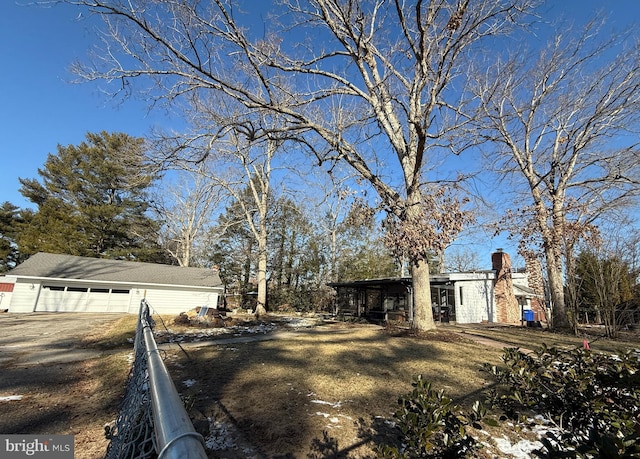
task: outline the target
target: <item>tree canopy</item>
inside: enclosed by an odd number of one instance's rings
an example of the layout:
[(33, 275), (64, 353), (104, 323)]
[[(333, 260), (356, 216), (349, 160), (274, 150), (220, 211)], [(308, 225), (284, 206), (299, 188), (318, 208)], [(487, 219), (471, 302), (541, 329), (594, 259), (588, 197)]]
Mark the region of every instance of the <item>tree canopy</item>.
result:
[[(384, 208), (402, 222), (406, 234), (419, 234), (427, 220), (422, 216), (429, 204), (422, 201), (426, 170), (439, 152), (448, 151), (457, 130), (468, 121), (470, 99), (455, 89), (464, 87), (470, 58), (486, 38), (510, 33), (531, 10), (534, 0), (484, 0), (452, 2), (418, 2), (411, 8), (401, 1), (312, 0), (307, 2), (287, 1), (270, 3), (275, 14), (265, 25), (265, 34), (256, 34), (250, 16), (241, 14), (250, 3), (225, 0), (205, 2), (144, 1), (135, 3), (119, 0), (69, 0), (103, 16), (108, 52), (100, 53), (93, 62), (79, 63), (75, 71), (88, 80), (105, 79), (126, 81), (146, 79), (151, 96), (164, 101), (187, 100), (189, 104), (215, 111), (212, 101), (222, 98), (230, 100), (243, 111), (228, 122), (232, 125), (261, 113), (280, 121), (263, 130), (250, 130), (252, 139), (282, 134), (306, 147), (320, 164), (346, 163), (378, 194)], [(435, 328), (431, 308), (429, 268), (425, 253), (439, 245), (440, 232), (429, 227), (436, 240), (426, 241), (430, 247), (410, 253), (418, 255), (411, 260), (415, 307), (414, 326), (423, 329)], [(208, 134), (212, 144), (222, 131), (216, 126)]]
[(9, 202), (4, 202), (0, 208), (0, 273), (9, 270), (16, 266), (21, 259), (16, 240), (20, 225), (23, 221), (20, 215), (20, 209)]

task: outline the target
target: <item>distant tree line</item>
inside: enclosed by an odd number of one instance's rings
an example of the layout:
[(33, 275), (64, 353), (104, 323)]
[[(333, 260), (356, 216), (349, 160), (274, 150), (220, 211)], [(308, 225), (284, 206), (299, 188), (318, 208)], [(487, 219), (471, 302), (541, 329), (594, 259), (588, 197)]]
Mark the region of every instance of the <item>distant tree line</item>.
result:
[[(21, 193), (36, 207), (22, 209), (6, 201), (0, 207), (0, 271), (4, 273), (38, 251), (96, 257), (217, 268), (228, 290), (230, 305), (252, 309), (257, 305), (259, 261), (256, 228), (264, 217), (266, 238), (265, 305), (270, 310), (305, 311), (327, 309), (331, 302), (330, 282), (406, 275), (406, 262), (395, 243), (388, 244), (389, 233), (375, 211), (343, 183), (320, 191), (319, 184), (308, 194), (283, 193), (283, 187), (268, 194), (263, 214), (256, 210), (254, 175), (247, 181), (224, 181), (203, 167), (181, 172), (178, 185), (167, 185), (164, 176), (169, 172), (155, 161), (145, 140), (120, 133), (87, 133), (86, 140), (78, 145), (58, 146), (57, 154), (50, 154), (38, 173), (39, 179), (20, 179)], [(640, 239), (619, 237), (616, 244), (605, 244), (602, 237), (594, 235), (589, 243), (583, 243), (569, 264), (572, 274), (565, 283), (569, 319), (576, 327), (580, 323), (603, 323), (610, 337), (624, 324), (640, 322)], [(479, 267), (467, 263), (477, 255), (456, 251), (448, 264), (474, 270)], [(442, 269), (441, 261), (435, 252), (430, 259), (433, 272)]]
[[(217, 267), (230, 292), (238, 294), (237, 306), (254, 307), (257, 284), (257, 244), (246, 217), (256, 218), (251, 205), (251, 190), (249, 186), (242, 188), (237, 200), (223, 190), (211, 186), (211, 180), (203, 170), (184, 174), (191, 177), (191, 186), (183, 181), (181, 187), (163, 187), (163, 174), (150, 158), (146, 140), (119, 133), (87, 133), (86, 140), (78, 145), (58, 146), (57, 154), (50, 154), (35, 179), (20, 178), (21, 192), (35, 207), (22, 209), (6, 201), (0, 208), (0, 271), (6, 272), (35, 253), (42, 251), (83, 256), (192, 266)], [(296, 200), (282, 196), (269, 199), (267, 221), (267, 274), (270, 309), (312, 310), (328, 305), (329, 288), (325, 285), (329, 281), (398, 275), (398, 263), (383, 244), (379, 225), (371, 215), (365, 222), (348, 216), (356, 209), (345, 209), (330, 233), (329, 216)]]

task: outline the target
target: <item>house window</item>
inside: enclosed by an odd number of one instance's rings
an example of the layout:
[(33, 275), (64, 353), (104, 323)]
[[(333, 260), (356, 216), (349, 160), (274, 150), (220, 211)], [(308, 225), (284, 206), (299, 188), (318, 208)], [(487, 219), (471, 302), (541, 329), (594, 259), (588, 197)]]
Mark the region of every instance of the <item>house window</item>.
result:
[(459, 289), (459, 299), (460, 305), (462, 305), (464, 304), (463, 299), (463, 286), (460, 286)]

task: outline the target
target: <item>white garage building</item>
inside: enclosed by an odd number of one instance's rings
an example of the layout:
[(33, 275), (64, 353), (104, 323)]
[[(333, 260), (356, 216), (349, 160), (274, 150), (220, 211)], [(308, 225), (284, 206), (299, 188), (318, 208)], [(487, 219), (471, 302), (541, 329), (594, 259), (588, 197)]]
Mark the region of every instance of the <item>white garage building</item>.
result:
[(217, 271), (204, 268), (195, 268), (115, 260), (91, 258), (41, 252), (36, 254), (0, 278), (0, 290), (2, 294), (0, 309), (15, 313), (26, 312), (94, 312), (137, 313), (142, 299), (146, 298), (155, 312), (171, 314), (187, 311), (199, 306), (217, 307), (218, 299), (222, 297), (223, 287)]

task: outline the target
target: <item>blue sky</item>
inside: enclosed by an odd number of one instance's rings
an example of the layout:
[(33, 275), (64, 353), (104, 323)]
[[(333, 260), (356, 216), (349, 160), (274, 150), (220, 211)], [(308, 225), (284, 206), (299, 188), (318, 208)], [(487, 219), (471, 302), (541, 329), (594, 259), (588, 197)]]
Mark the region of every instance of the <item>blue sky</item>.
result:
[(84, 140), (86, 132), (123, 132), (135, 136), (144, 136), (152, 126), (171, 128), (171, 121), (161, 113), (149, 113), (142, 102), (132, 100), (119, 106), (99, 91), (99, 84), (71, 83), (76, 78), (68, 69), (75, 60), (84, 58), (96, 36), (90, 20), (78, 20), (78, 9), (65, 5), (47, 8), (31, 6), (21, 6), (12, 0), (3, 0), (0, 9), (0, 48), (2, 100), (0, 107), (0, 156), (2, 163), (0, 170), (0, 202), (9, 201), (22, 208), (31, 204), (20, 195), (18, 178), (37, 178), (37, 169), (43, 166), (48, 153), (56, 153), (58, 145), (78, 144)]
[[(181, 123), (176, 119), (172, 120), (162, 113), (148, 113), (147, 108), (142, 102), (130, 100), (119, 106), (99, 91), (99, 85), (90, 83), (72, 84), (74, 77), (68, 70), (74, 60), (85, 58), (91, 45), (96, 38), (91, 19), (79, 18), (79, 10), (66, 4), (48, 8), (19, 5), (29, 0), (2, 0), (0, 7), (0, 48), (2, 100), (0, 104), (0, 202), (9, 201), (22, 208), (31, 204), (20, 195), (18, 178), (38, 178), (37, 169), (43, 165), (48, 153), (55, 153), (57, 145), (80, 144), (87, 132), (123, 132), (135, 136), (145, 136), (153, 126), (170, 130)], [(550, 0), (545, 8), (550, 20), (557, 14), (565, 14), (579, 21), (601, 8), (611, 14), (610, 24), (618, 29), (630, 23), (640, 23), (640, 0)]]

